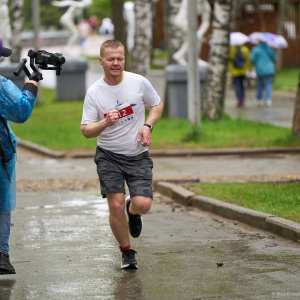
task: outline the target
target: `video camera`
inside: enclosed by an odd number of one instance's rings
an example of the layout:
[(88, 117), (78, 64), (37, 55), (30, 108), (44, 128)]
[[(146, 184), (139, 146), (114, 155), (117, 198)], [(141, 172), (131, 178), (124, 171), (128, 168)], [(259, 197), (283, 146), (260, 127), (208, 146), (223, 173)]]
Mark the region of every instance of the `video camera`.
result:
[[(65, 59), (61, 53), (50, 53), (44, 50), (39, 50), (37, 51), (32, 49), (28, 51), (28, 55), (30, 58), (30, 66), (33, 71), (31, 74), (26, 66), (27, 60), (26, 58), (22, 59), (22, 60), (14, 71), (14, 74), (17, 78), (23, 69), (29, 79), (37, 82), (43, 79), (42, 75), (36, 67), (35, 64), (37, 64), (40, 69), (47, 70), (56, 70), (56, 76), (59, 76), (62, 69), (62, 65), (65, 63)], [(53, 66), (49, 68), (48, 64)]]

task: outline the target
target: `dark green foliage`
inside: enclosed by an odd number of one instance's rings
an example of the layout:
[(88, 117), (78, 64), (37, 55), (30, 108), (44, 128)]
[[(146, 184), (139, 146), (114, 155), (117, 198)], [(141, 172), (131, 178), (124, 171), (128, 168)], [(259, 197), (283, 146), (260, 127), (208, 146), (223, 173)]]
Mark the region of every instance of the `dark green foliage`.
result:
[[(59, 22), (60, 17), (64, 14), (68, 7), (61, 8), (53, 6), (52, 3), (53, 0), (40, 0), (40, 15), (41, 27), (40, 25), (41, 30), (46, 30), (55, 28), (56, 29), (61, 29), (61, 26)], [(93, 4), (89, 8), (84, 11), (83, 17), (87, 19), (93, 14), (97, 16), (100, 21), (105, 17), (110, 17), (111, 13), (111, 9), (110, 0), (93, 0)], [(24, 7), (23, 11), (24, 17), (23, 29), (29, 31), (27, 30), (32, 30), (33, 26), (32, 21), (32, 4), (31, 0), (24, 0)], [(75, 20), (76, 23), (79, 20)]]

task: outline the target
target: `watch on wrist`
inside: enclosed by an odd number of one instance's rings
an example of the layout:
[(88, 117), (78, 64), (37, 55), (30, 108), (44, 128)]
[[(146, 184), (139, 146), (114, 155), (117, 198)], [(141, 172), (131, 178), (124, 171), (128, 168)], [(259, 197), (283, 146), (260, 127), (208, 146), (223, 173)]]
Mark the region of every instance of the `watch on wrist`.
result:
[(150, 127), (150, 132), (152, 132), (153, 128), (154, 127), (150, 125), (146, 123), (143, 125), (148, 127), (149, 129)]

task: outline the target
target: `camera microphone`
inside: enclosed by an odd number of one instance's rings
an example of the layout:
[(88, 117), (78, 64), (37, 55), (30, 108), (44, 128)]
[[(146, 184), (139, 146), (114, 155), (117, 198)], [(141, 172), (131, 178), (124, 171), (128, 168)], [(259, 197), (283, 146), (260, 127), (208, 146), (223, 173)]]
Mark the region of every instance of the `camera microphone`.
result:
[(2, 44), (2, 39), (0, 39), (0, 57), (8, 57), (12, 54), (12, 50), (8, 48), (3, 47)]

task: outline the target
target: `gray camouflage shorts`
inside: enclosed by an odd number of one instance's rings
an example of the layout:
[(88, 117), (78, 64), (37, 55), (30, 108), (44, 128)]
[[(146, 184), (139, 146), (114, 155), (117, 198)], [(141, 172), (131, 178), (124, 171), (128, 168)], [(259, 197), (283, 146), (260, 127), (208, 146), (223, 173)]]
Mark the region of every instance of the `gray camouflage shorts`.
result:
[(99, 177), (101, 193), (104, 198), (110, 193), (125, 193), (125, 180), (130, 191), (129, 192), (131, 197), (141, 196), (153, 199), (153, 174), (152, 176), (153, 162), (148, 151), (147, 151), (135, 156), (128, 156), (114, 153), (110, 151), (103, 149), (98, 146), (96, 150), (94, 161), (97, 166), (97, 172)]

